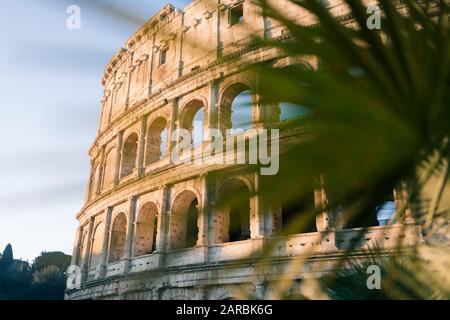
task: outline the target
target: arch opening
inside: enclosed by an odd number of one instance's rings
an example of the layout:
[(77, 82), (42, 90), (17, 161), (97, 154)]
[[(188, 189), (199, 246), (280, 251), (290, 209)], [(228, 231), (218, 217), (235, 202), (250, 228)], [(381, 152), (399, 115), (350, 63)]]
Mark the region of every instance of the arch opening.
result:
[(103, 175), (103, 181), (102, 190), (105, 191), (111, 189), (114, 183), (115, 176), (116, 160), (116, 148), (114, 147), (109, 150), (106, 155), (105, 159)]
[(217, 235), (216, 240), (217, 243), (233, 242), (250, 239), (251, 235), (250, 226), (250, 213), (251, 209), (250, 192), (247, 185), (242, 180), (233, 178), (223, 184), (220, 188), (217, 195), (216, 224), (216, 231)]
[(140, 256), (150, 254), (156, 250), (156, 238), (157, 234), (158, 214), (157, 206), (153, 203), (146, 203), (141, 209), (138, 216), (136, 228), (135, 241), (134, 252), (134, 256)]
[(188, 130), (191, 136), (191, 143), (193, 146), (197, 146), (203, 143), (204, 137), (205, 115), (206, 112), (204, 104), (199, 100), (193, 100), (186, 105), (183, 109), (182, 114), (180, 120), (180, 128)]
[(81, 245), (78, 251), (79, 255), (78, 258), (79, 266), (82, 267), (83, 267), (85, 263), (88, 258), (88, 253), (89, 255), (88, 248), (88, 232), (87, 230), (83, 230), (82, 238), (81, 241)]
[(128, 137), (125, 142), (122, 151), (122, 158), (121, 173), (121, 177), (124, 177), (130, 175), (136, 167), (137, 158), (138, 142), (138, 135), (135, 133), (131, 133)]
[(168, 132), (166, 119), (162, 117), (158, 118), (151, 124), (147, 133), (146, 157), (145, 164), (149, 165), (162, 159), (167, 155), (167, 132)]
[(281, 219), (282, 231), (283, 235), (291, 235), (296, 234), (313, 232), (317, 232), (316, 220), (316, 216), (314, 196), (314, 192), (315, 191), (311, 190), (301, 197), (295, 200), (282, 204), (281, 209)]
[(90, 270), (94, 269), (102, 263), (102, 256), (103, 242), (104, 226), (103, 222), (100, 222), (96, 227), (93, 234), (93, 240), (91, 249), (90, 260)]
[(126, 237), (127, 219), (125, 213), (119, 213), (115, 219), (111, 231), (111, 235), (109, 255), (109, 261), (110, 263), (118, 261), (124, 257), (125, 251), (125, 241)]
[(219, 126), (224, 131), (229, 129), (231, 134), (238, 134), (252, 129), (253, 125), (253, 93), (249, 87), (241, 83), (236, 83), (231, 86), (224, 92), (220, 106), (220, 113)]
[(198, 204), (199, 202), (197, 197), (193, 191), (184, 191), (176, 197), (172, 206), (170, 224), (170, 238), (169, 243), (171, 249), (179, 249), (193, 247), (197, 245), (199, 231), (198, 224), (199, 213)]
[(96, 195), (98, 191), (99, 185), (99, 179), (100, 169), (100, 165), (96, 164), (92, 172), (90, 188), (89, 200), (92, 200)]

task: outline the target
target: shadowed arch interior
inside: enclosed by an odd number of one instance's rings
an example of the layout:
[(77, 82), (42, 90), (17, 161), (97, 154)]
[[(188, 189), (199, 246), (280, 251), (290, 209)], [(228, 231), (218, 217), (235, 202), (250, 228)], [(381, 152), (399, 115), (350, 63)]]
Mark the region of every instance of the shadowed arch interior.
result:
[(145, 164), (149, 165), (159, 160), (165, 156), (167, 152), (167, 121), (164, 117), (160, 117), (153, 121), (149, 128), (147, 133), (146, 150)]
[(90, 270), (94, 269), (102, 263), (102, 256), (103, 242), (104, 228), (104, 224), (105, 223), (101, 222), (96, 225), (93, 235), (93, 238), (90, 256)]
[(81, 246), (79, 250), (79, 258), (78, 256), (79, 266), (82, 267), (88, 258), (88, 232), (87, 230), (83, 230), (83, 232), (81, 242)]
[(204, 104), (201, 100), (195, 99), (184, 106), (181, 113), (180, 120), (180, 128), (188, 130), (190, 132), (193, 145), (197, 145), (203, 143), (204, 127), (205, 122), (206, 110)]
[(127, 138), (124, 144), (122, 151), (121, 177), (127, 176), (131, 174), (136, 167), (137, 157), (138, 141), (138, 137), (137, 133), (131, 133)]
[(94, 169), (93, 169), (91, 178), (90, 189), (89, 200), (93, 199), (99, 190), (99, 180), (100, 170), (100, 166), (99, 164), (95, 164)]
[(178, 194), (172, 205), (170, 224), (170, 239), (169, 244), (171, 249), (177, 249), (193, 247), (197, 244), (198, 236), (198, 200), (196, 195), (193, 191), (187, 190)]
[(105, 159), (103, 175), (103, 181), (102, 190), (105, 191), (111, 189), (113, 185), (115, 176), (116, 160), (116, 149), (115, 147), (110, 149), (109, 150), (106, 154)]
[(121, 213), (116, 216), (111, 231), (111, 235), (109, 255), (109, 262), (113, 262), (118, 261), (124, 257), (125, 249), (126, 230), (127, 226), (127, 219), (125, 213)]
[(216, 224), (216, 242), (219, 243), (232, 242), (250, 239), (250, 212), (251, 208), (250, 203), (250, 192), (248, 186), (240, 179), (234, 178), (225, 182), (220, 188), (217, 195)]
[(149, 254), (156, 250), (156, 241), (158, 218), (158, 213), (157, 206), (152, 202), (147, 203), (140, 209), (137, 221), (135, 239), (134, 256), (139, 256)]

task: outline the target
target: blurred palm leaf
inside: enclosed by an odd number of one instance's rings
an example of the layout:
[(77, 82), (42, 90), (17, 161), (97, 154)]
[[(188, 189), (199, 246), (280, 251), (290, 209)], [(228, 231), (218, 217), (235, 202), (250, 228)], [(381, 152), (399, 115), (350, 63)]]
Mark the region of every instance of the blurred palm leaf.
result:
[[(448, 187), (448, 170), (450, 121), (449, 32), (448, 19), (449, 7), (445, 1), (399, 1), (379, 0), (382, 13), (380, 30), (369, 30), (366, 25), (368, 15), (362, 0), (344, 0), (350, 14), (340, 17), (333, 15), (321, 0), (290, 0), (314, 16), (318, 23), (306, 25), (290, 20), (263, 0), (259, 0), (264, 11), (268, 16), (281, 22), (290, 34), (286, 39), (256, 39), (257, 44), (267, 48), (275, 48), (285, 57), (298, 59), (316, 56), (318, 63), (317, 68), (305, 67), (305, 64), (295, 64), (285, 68), (274, 68), (269, 62), (254, 66), (261, 78), (260, 93), (266, 105), (287, 102), (308, 107), (313, 115), (282, 124), (281, 130), (312, 131), (313, 135), (306, 139), (300, 139), (281, 154), (279, 175), (268, 178), (267, 187), (260, 190), (266, 199), (275, 203), (294, 201), (308, 192), (311, 181), (324, 174), (326, 187), (329, 192), (329, 210), (337, 209), (342, 204), (353, 209), (346, 220), (359, 216), (362, 221), (372, 215), (376, 205), (383, 201), (392, 190), (403, 182), (406, 182), (417, 223), (421, 223), (429, 234), (444, 233), (444, 240), (448, 241), (448, 206), (442, 211), (444, 189)], [(427, 281), (409, 264), (420, 266), (417, 249), (414, 258), (410, 259), (405, 277), (412, 283)], [(448, 291), (440, 295), (431, 292), (416, 294), (418, 284), (401, 291), (396, 297), (448, 297)], [(441, 172), (444, 178), (439, 180), (431, 196), (431, 205), (424, 206), (430, 199), (424, 199), (423, 187)], [(390, 269), (402, 270), (404, 265), (391, 263)], [(440, 231), (436, 231), (435, 217), (441, 217)], [(440, 252), (448, 257), (448, 246)], [(428, 244), (433, 241), (429, 238), (425, 238)]]

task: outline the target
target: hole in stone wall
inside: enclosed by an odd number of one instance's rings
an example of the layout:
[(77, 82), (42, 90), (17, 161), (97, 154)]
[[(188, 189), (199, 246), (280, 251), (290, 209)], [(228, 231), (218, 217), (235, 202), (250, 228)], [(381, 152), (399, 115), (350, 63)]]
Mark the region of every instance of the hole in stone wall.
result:
[(241, 179), (231, 179), (221, 186), (217, 196), (217, 210), (216, 228), (218, 234), (217, 241), (219, 243), (239, 241), (249, 239), (251, 235), (250, 232), (250, 195), (248, 187)]
[(180, 119), (180, 124), (182, 129), (188, 130), (191, 136), (192, 144), (193, 146), (197, 146), (203, 143), (204, 134), (205, 116), (205, 108), (203, 104), (200, 100), (193, 100), (186, 105), (183, 109)]
[(315, 192), (311, 191), (301, 198), (291, 201), (282, 205), (282, 229), (284, 235), (289, 235), (302, 233), (315, 232), (317, 231), (316, 224), (316, 218), (314, 198), (314, 193)]
[(138, 142), (138, 135), (135, 133), (131, 133), (125, 142), (122, 151), (122, 164), (121, 177), (123, 177), (131, 174), (136, 167), (137, 154)]
[(239, 4), (232, 6), (229, 10), (229, 23), (230, 25), (234, 25), (240, 23), (242, 23), (244, 20), (244, 5), (243, 3), (239, 3)]
[(225, 134), (225, 130), (230, 129), (231, 134), (236, 134), (243, 132), (252, 128), (253, 114), (253, 98), (252, 93), (249, 87), (241, 83), (235, 83), (226, 89), (223, 94), (220, 102), (219, 113), (219, 126)]
[(96, 227), (93, 234), (93, 239), (90, 257), (90, 270), (94, 269), (102, 263), (103, 238), (104, 230), (104, 225), (103, 223), (99, 223)]
[(165, 157), (167, 153), (167, 123), (166, 119), (161, 117), (156, 119), (150, 126), (147, 134), (146, 157), (145, 164), (148, 165), (153, 163)]
[(151, 253), (156, 250), (156, 242), (157, 228), (158, 214), (156, 205), (153, 203), (147, 203), (141, 209), (138, 216), (136, 228), (135, 241), (134, 256), (139, 256)]
[(198, 200), (194, 192), (187, 190), (180, 193), (175, 199), (172, 205), (169, 232), (169, 245), (171, 249), (177, 249), (193, 247), (197, 244), (199, 230), (198, 229)]
[(125, 249), (126, 230), (127, 220), (126, 216), (123, 212), (117, 215), (114, 221), (111, 234), (110, 247), (109, 262), (114, 262), (118, 261), (124, 257)]

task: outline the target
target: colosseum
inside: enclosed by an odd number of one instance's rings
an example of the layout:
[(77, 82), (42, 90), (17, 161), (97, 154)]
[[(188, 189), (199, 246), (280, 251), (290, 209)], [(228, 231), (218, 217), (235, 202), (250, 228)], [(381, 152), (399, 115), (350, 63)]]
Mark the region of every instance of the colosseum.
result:
[[(268, 106), (259, 100), (257, 75), (245, 67), (252, 63), (267, 61), (280, 68), (295, 63), (303, 63), (313, 68), (318, 65), (313, 56), (297, 59), (282, 57), (277, 49), (249, 46), (252, 36), (269, 37), (277, 41), (289, 40), (290, 35), (280, 23), (264, 15), (262, 10), (250, 0), (196, 0), (182, 10), (168, 4), (143, 25), (112, 58), (106, 67), (102, 80), (104, 90), (98, 134), (90, 150), (91, 170), (84, 205), (76, 217), (79, 223), (76, 235), (72, 264), (81, 268), (81, 286), (66, 290), (66, 299), (208, 299), (215, 300), (239, 298), (238, 292), (245, 291), (249, 296), (262, 299), (269, 296), (272, 283), (283, 277), (291, 279), (293, 284), (289, 290), (295, 291), (302, 279), (309, 277), (319, 277), (331, 269), (345, 254), (360, 228), (335, 224), (334, 215), (339, 213), (327, 211), (327, 193), (322, 184), (316, 184), (305, 203), (311, 203), (317, 213), (316, 219), (309, 229), (299, 233), (282, 233), (292, 217), (293, 209), (286, 206), (267, 206), (258, 192), (265, 180), (260, 171), (249, 172), (242, 163), (175, 163), (170, 155), (176, 140), (176, 130), (182, 128), (193, 133), (189, 157), (195, 159), (211, 142), (208, 129), (231, 130), (233, 137), (242, 136), (250, 142), (267, 122), (278, 123), (301, 115), (302, 110), (294, 110), (283, 103)], [(375, 215), (373, 224), (367, 228), (352, 254), (356, 257), (363, 257), (374, 242), (388, 250), (396, 245), (400, 238), (404, 244), (416, 242), (421, 233), (410, 213), (402, 223), (386, 224), (386, 220)], [(314, 19), (288, 1), (270, 0), (269, 3), (282, 10), (290, 18), (305, 24), (312, 24)], [(280, 149), (286, 148), (291, 140), (303, 138), (306, 128), (295, 131), (281, 132), (279, 138)], [(328, 1), (328, 8), (344, 22), (349, 20), (346, 10), (338, 1)], [(237, 194), (247, 200), (225, 207), (215, 206), (219, 198)], [(406, 205), (404, 190), (395, 190), (386, 207)], [(303, 261), (306, 254), (308, 259), (294, 268), (290, 267), (294, 261)], [(274, 247), (269, 256), (265, 254), (268, 246)]]

